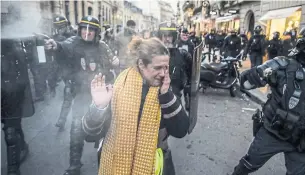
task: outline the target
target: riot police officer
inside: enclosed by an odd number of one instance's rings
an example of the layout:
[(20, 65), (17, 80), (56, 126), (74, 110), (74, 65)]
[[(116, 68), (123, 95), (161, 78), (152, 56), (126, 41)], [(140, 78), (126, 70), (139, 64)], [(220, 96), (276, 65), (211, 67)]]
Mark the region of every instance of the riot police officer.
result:
[(114, 57), (108, 46), (101, 40), (99, 35), (101, 31), (100, 27), (100, 23), (97, 18), (90, 16), (86, 16), (81, 19), (78, 30), (78, 35), (70, 38), (62, 42), (56, 42), (53, 40), (48, 40), (45, 47), (49, 49), (54, 48), (57, 52), (61, 52), (65, 53), (67, 61), (73, 60), (73, 74), (74, 76), (72, 80), (74, 85), (76, 95), (74, 101), (72, 108), (72, 115), (73, 117), (70, 134), (70, 166), (63, 175), (79, 175), (81, 166), (82, 166), (81, 159), (84, 143), (85, 135), (82, 129), (81, 120), (87, 109), (84, 104), (88, 104), (91, 102), (90, 87), (90, 83), (94, 76), (99, 73), (106, 75), (106, 80), (108, 84), (113, 80), (114, 76), (110, 71), (112, 66), (118, 66), (118, 58)]
[(190, 40), (189, 36), (188, 31), (187, 29), (183, 29), (180, 34), (179, 38), (177, 42), (178, 46), (179, 49), (183, 49), (190, 53), (191, 55), (192, 56), (193, 56), (194, 48), (195, 48), (195, 44)]
[(31, 90), (29, 77), (28, 74), (27, 59), (35, 56), (29, 52), (24, 52), (25, 48), (22, 46), (24, 42), (18, 39), (1, 39), (1, 51), (2, 49), (1, 58), (1, 121), (4, 125), (3, 129), (7, 150), (7, 175), (20, 175), (20, 171), (19, 169), (21, 162), (23, 162), (28, 154), (28, 146), (24, 139), (24, 135), (21, 124), (22, 117), (31, 117), (34, 113), (34, 107)]
[(265, 52), (265, 38), (264, 36), (260, 34), (262, 30), (262, 27), (259, 25), (255, 27), (254, 31), (254, 35), (250, 38), (248, 43), (247, 46), (245, 53), (249, 53), (250, 57), (251, 65), (251, 67), (254, 67), (262, 64), (263, 60), (263, 56)]
[(189, 40), (195, 45), (195, 47), (201, 43), (200, 38), (196, 36), (196, 32), (195, 31), (191, 31), (189, 36)]
[(116, 43), (114, 37), (114, 30), (113, 28), (109, 28), (105, 31), (103, 41), (108, 45), (110, 49), (114, 52), (117, 50), (116, 47)]
[(220, 53), (224, 52), (223, 51), (222, 47), (223, 49), (224, 39), (226, 38), (226, 34), (222, 31), (224, 30), (219, 30), (216, 36), (216, 39), (217, 43), (216, 47), (220, 49)]
[[(217, 45), (216, 34), (216, 30), (217, 29), (213, 28), (210, 33), (206, 35), (205, 39), (205, 43), (206, 45), (209, 49), (209, 53), (211, 53), (213, 49), (214, 51)], [(208, 55), (209, 62), (211, 61), (211, 57), (210, 59), (211, 54)], [(217, 60), (213, 60), (214, 63)]]
[[(72, 68), (73, 62), (71, 61), (67, 61), (63, 58), (65, 58), (65, 54), (62, 52), (55, 52), (55, 59), (58, 65), (60, 75), (65, 84), (64, 91), (64, 100), (61, 109), (60, 115), (57, 122), (55, 126), (60, 128), (61, 129), (64, 127), (66, 120), (67, 117), (71, 108), (72, 102), (75, 94), (74, 91), (72, 79), (73, 75), (72, 76), (73, 71)], [(54, 32), (53, 39), (57, 42), (62, 42), (74, 35), (69, 29), (69, 24), (67, 19), (63, 16), (58, 15), (54, 17), (53, 22), (53, 34)]]
[(65, 16), (57, 15), (53, 18), (53, 36), (52, 38), (56, 41), (63, 41), (68, 38), (74, 35), (70, 29), (69, 23)]
[(170, 59), (169, 66), (169, 70), (172, 90), (178, 98), (182, 96), (181, 91), (184, 90), (185, 104), (186, 111), (187, 110), (189, 110), (190, 90), (191, 69), (192, 67), (192, 58), (190, 53), (189, 53), (184, 49), (179, 49), (176, 44), (177, 36), (176, 25), (170, 22), (164, 22), (159, 25), (159, 37), (167, 47), (169, 50), (171, 58)]
[(295, 44), (292, 38), (292, 36), (291, 32), (284, 32), (283, 35), (283, 56), (288, 56), (288, 53), (289, 55), (291, 48), (292, 50)]
[(273, 34), (273, 38), (267, 42), (267, 46), (268, 58), (269, 60), (275, 58), (277, 56), (283, 55), (282, 54), (283, 50), (284, 48), (283, 49), (283, 44), (280, 38), (278, 37), (280, 37), (280, 33), (278, 32), (274, 32)]
[(222, 54), (226, 56), (224, 57), (230, 56), (235, 58), (240, 52), (241, 50), (241, 39), (238, 35), (237, 37), (237, 33), (235, 29), (231, 29), (230, 34), (230, 35), (225, 38), (224, 41), (223, 47), (222, 50), (226, 53)]
[(296, 175), (301, 175), (305, 174), (305, 114), (304, 106), (305, 102), (305, 73), (304, 69), (305, 63), (305, 38), (303, 38), (298, 40), (296, 46), (290, 53), (291, 58), (280, 56), (268, 61), (262, 65), (250, 69), (245, 71), (241, 74), (241, 85), (247, 89), (251, 89), (265, 86), (266, 84), (270, 85), (272, 93), (268, 95), (268, 101), (263, 105), (262, 112), (258, 110), (256, 114), (253, 115), (253, 129), (254, 139), (246, 155), (241, 159), (239, 163), (235, 168), (233, 175), (246, 175), (259, 169), (272, 157), (276, 154), (283, 152), (285, 156), (287, 174)]

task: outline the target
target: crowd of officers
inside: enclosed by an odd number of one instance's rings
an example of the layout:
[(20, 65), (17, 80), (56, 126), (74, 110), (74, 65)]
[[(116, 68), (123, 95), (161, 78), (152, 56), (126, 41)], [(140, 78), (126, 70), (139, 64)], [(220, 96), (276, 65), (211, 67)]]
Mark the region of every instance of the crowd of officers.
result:
[[(31, 68), (34, 79), (35, 93), (36, 101), (44, 100), (44, 96), (48, 88), (50, 93), (53, 98), (56, 94), (56, 87), (61, 80), (65, 83), (64, 92), (64, 97), (61, 109), (56, 125), (61, 131), (64, 127), (70, 110), (72, 107), (72, 122), (70, 134), (70, 165), (63, 175), (79, 175), (82, 164), (81, 159), (84, 145), (84, 141), (91, 142), (97, 141), (89, 137), (83, 132), (81, 120), (87, 109), (85, 104), (90, 104), (91, 100), (90, 90), (89, 86), (91, 81), (96, 74), (100, 72), (106, 76), (106, 83), (113, 83), (116, 77), (121, 71), (129, 66), (131, 60), (125, 55), (128, 51), (128, 43), (135, 37), (140, 37), (144, 38), (157, 37), (165, 44), (171, 55), (169, 68), (172, 90), (177, 97), (182, 97), (182, 91), (185, 99), (185, 109), (189, 110), (189, 104), (191, 72), (194, 48), (201, 43), (201, 38), (196, 37), (194, 32), (188, 32), (187, 28), (178, 29), (176, 25), (170, 22), (161, 23), (158, 31), (145, 30), (141, 33), (135, 32), (136, 23), (132, 20), (128, 20), (125, 27), (117, 26), (116, 30), (109, 26), (105, 26), (105, 31), (102, 35), (100, 23), (97, 18), (90, 16), (83, 17), (79, 24), (77, 32), (72, 30), (67, 20), (64, 16), (55, 16), (53, 23), (53, 34), (52, 39), (47, 40), (45, 45), (46, 55), (52, 55), (52, 61), (47, 62), (47, 66), (43, 65), (37, 65)], [(237, 34), (236, 30), (231, 30), (228, 36), (223, 32), (212, 29), (211, 32), (204, 36), (205, 43), (210, 51), (216, 48), (220, 48), (220, 53), (226, 56), (231, 56), (235, 57), (242, 50), (250, 55), (251, 65), (254, 68), (262, 64), (262, 58), (267, 49), (269, 59), (282, 55), (288, 55), (290, 49), (294, 47), (296, 41), (290, 32), (286, 32), (283, 36), (290, 36), (283, 41), (279, 40), (279, 32), (275, 32), (272, 39), (266, 41), (265, 36), (261, 34), (262, 29), (260, 25), (254, 28), (254, 35), (248, 40), (245, 34)], [(8, 175), (20, 175), (19, 165), (28, 153), (28, 147), (24, 140), (21, 124), (21, 115), (18, 120), (13, 122), (4, 122), (5, 139), (8, 147), (7, 151), (8, 157)], [(249, 160), (249, 154), (242, 159), (240, 163), (235, 169), (234, 174), (246, 174), (255, 171), (260, 167), (262, 162), (254, 160)], [(255, 81), (248, 77), (251, 84), (260, 84), (255, 87), (262, 86), (264, 83), (259, 80)], [(284, 61), (278, 60), (275, 64), (283, 67), (289, 65)], [(271, 136), (266, 134), (267, 130), (260, 130), (262, 137)], [(291, 156), (297, 159), (302, 157), (297, 154)], [(304, 71), (300, 70), (302, 74), (300, 81), (304, 79)], [(299, 89), (305, 87), (304, 85), (298, 82)], [(303, 97), (302, 105), (304, 105), (304, 94)], [(250, 168), (249, 162), (253, 163)], [(299, 113), (304, 115), (304, 111)], [(285, 148), (292, 149), (290, 146)], [(258, 165), (254, 167), (255, 163)]]
[[(277, 56), (288, 56), (290, 50), (295, 46), (297, 39), (296, 34), (293, 30), (284, 32), (281, 40), (280, 33), (277, 31), (273, 33), (273, 37), (268, 40), (264, 34), (262, 34), (262, 27), (258, 25), (255, 28), (253, 34), (250, 38), (244, 33), (240, 33), (235, 29), (229, 30), (229, 34), (224, 33), (223, 30), (219, 30), (216, 34), (216, 30), (212, 29), (210, 33), (206, 33), (203, 37), (205, 41), (205, 44), (211, 54), (211, 51), (220, 50), (220, 54), (224, 56), (230, 56), (235, 57), (243, 50), (244, 60), (248, 53), (251, 63), (251, 67), (260, 66), (263, 62), (263, 57), (267, 52), (268, 56), (268, 60), (275, 58)], [(212, 61), (209, 54), (209, 62), (211, 61), (216, 62), (216, 57), (213, 57)]]

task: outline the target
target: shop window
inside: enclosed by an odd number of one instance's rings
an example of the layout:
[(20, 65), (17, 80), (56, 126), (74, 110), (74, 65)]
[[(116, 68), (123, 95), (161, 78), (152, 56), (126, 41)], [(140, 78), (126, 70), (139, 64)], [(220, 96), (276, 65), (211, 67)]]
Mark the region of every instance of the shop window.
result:
[(301, 15), (301, 11), (296, 11), (290, 16), (286, 18), (276, 19), (269, 20), (267, 23), (266, 36), (267, 34), (268, 39), (271, 39), (272, 37), (273, 32), (277, 31), (280, 32), (280, 36), (282, 37), (284, 32), (287, 31), (291, 31), (292, 29), (296, 29), (297, 33), (299, 31), (299, 27)]

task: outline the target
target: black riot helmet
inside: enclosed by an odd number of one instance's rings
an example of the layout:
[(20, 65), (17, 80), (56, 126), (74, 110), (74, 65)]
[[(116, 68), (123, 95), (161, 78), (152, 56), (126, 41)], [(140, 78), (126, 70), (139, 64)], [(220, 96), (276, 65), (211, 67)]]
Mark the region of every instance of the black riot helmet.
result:
[(279, 39), (280, 35), (280, 33), (276, 31), (276, 32), (273, 33), (273, 39)]
[(66, 17), (59, 15), (57, 15), (53, 17), (53, 34), (62, 34), (68, 31), (68, 19), (67, 21)]
[(159, 26), (158, 36), (163, 43), (168, 47), (166, 48), (174, 48), (177, 38), (178, 33), (175, 24), (170, 22), (162, 22), (164, 23), (160, 23)]
[(259, 35), (262, 30), (262, 28), (259, 24), (258, 26), (256, 26), (254, 30), (254, 34)]
[[(83, 41), (84, 40), (87, 41), (86, 37), (87, 38), (90, 31), (95, 31), (95, 35), (93, 40), (91, 41), (94, 42), (98, 42), (100, 38), (101, 29), (99, 20), (95, 17), (91, 16), (86, 16), (84, 17), (83, 17), (78, 25), (78, 36), (82, 37)], [(82, 29), (88, 30), (87, 31), (85, 38), (83, 38), (82, 35)]]

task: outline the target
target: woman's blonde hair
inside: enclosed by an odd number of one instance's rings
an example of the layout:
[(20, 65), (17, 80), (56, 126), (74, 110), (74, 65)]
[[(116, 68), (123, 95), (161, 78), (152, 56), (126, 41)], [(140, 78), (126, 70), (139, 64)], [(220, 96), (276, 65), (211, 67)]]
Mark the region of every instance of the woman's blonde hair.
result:
[(162, 41), (155, 37), (154, 38), (144, 39), (137, 37), (136, 37), (132, 39), (128, 46), (129, 51), (128, 54), (128, 61), (127, 61), (129, 65), (133, 64), (134, 66), (135, 62), (137, 64), (139, 59), (141, 59), (142, 60), (144, 65), (146, 66), (148, 64), (152, 62), (152, 58), (155, 56), (164, 55), (169, 55), (169, 52), (165, 45), (164, 45)]

